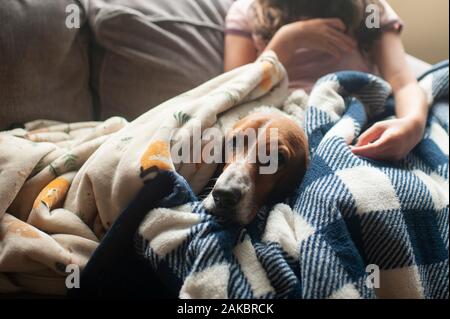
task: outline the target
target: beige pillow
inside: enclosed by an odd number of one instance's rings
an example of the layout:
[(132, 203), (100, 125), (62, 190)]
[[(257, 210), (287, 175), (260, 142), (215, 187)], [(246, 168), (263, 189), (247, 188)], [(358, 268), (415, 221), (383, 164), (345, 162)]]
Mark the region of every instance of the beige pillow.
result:
[(89, 83), (89, 33), (84, 12), (81, 6), (81, 29), (68, 29), (65, 24), (67, 16), (66, 6), (80, 3), (74, 0), (30, 0), (26, 1), (16, 0), (2, 0), (0, 4), (0, 131), (15, 123), (21, 123), (42, 118), (68, 122), (93, 119), (92, 98)]

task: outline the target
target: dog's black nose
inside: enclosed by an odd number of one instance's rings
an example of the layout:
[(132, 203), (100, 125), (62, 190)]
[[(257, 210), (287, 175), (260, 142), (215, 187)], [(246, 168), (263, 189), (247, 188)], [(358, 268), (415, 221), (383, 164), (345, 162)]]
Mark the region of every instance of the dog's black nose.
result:
[(215, 203), (218, 208), (232, 208), (236, 206), (238, 204), (242, 197), (242, 193), (240, 189), (236, 188), (230, 188), (215, 188), (212, 193), (213, 198)]

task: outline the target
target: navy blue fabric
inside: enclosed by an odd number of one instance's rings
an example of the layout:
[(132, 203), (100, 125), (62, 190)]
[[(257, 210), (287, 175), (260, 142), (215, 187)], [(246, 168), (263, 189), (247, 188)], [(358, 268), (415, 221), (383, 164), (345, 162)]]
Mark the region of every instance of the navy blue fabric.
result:
[[(165, 287), (171, 274), (165, 274), (165, 283), (161, 283), (161, 277), (150, 270), (147, 261), (141, 258), (135, 251), (135, 237), (136, 231), (143, 219), (152, 208), (166, 206), (171, 207), (195, 200), (196, 198), (185, 180), (180, 176), (171, 172), (162, 172), (154, 179), (146, 183), (136, 198), (117, 220), (102, 240), (101, 244), (95, 252), (81, 275), (80, 288), (69, 290), (68, 295), (74, 298), (107, 298), (111, 297), (134, 298), (176, 298), (177, 294)], [(174, 284), (181, 284), (174, 279)]]

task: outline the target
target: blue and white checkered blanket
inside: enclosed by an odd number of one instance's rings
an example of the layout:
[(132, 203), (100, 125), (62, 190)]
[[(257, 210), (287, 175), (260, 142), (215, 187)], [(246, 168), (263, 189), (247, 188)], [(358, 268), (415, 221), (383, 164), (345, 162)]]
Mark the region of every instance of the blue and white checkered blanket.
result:
[[(448, 298), (448, 168), (448, 64), (440, 64), (422, 78), (421, 83), (435, 103), (431, 111), (425, 138), (406, 159), (396, 164), (377, 162), (354, 156), (348, 146), (369, 122), (391, 114), (393, 110), (389, 86), (378, 78), (361, 73), (347, 72), (330, 75), (320, 80), (311, 94), (306, 119), (306, 130), (309, 137), (312, 159), (307, 175), (293, 198), (270, 209), (263, 210), (256, 221), (248, 229), (225, 228), (204, 212), (200, 202), (195, 202), (173, 209), (163, 208), (153, 210), (140, 227), (140, 251), (158, 273), (171, 273), (180, 285), (170, 288), (180, 290), (180, 297), (193, 298), (397, 298)], [(155, 232), (153, 225), (168, 223)], [(175, 230), (169, 225), (179, 225)]]
[[(354, 156), (349, 147), (363, 129), (373, 122), (393, 115), (394, 105), (389, 86), (376, 76), (353, 72), (345, 72), (329, 75), (319, 81), (309, 97), (305, 125), (311, 148), (311, 163), (305, 178), (292, 197), (273, 207), (263, 208), (254, 222), (245, 228), (220, 225), (214, 217), (207, 214), (185, 180), (173, 171), (163, 172), (151, 181), (119, 219), (102, 243), (99, 250), (93, 257), (85, 272), (85, 288), (91, 280), (97, 291), (103, 282), (103, 293), (113, 286), (104, 285), (112, 279), (136, 273), (136, 282), (146, 282), (145, 274), (156, 273), (170, 291), (183, 298), (449, 298), (448, 234), (449, 190), (448, 84), (449, 70), (446, 62), (437, 65), (420, 79), (432, 106), (424, 139), (407, 158), (396, 164), (374, 161)], [(129, 221), (134, 218), (136, 227), (135, 250), (144, 261), (144, 266), (135, 267), (124, 257), (129, 248), (120, 246), (124, 239), (121, 231), (134, 228)], [(153, 193), (167, 189), (171, 194), (155, 205)], [(119, 273), (104, 275), (105, 265), (116, 264), (115, 269), (128, 268)], [(103, 256), (114, 250), (122, 251), (114, 261)], [(147, 215), (143, 222), (137, 221), (140, 210)], [(148, 207), (159, 207), (148, 212)]]

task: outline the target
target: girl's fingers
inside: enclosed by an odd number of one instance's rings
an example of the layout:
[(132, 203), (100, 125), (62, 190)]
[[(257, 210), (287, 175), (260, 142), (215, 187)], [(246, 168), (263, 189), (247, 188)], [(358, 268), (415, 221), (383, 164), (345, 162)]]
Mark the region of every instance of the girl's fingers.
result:
[(338, 18), (331, 18), (327, 19), (323, 19), (325, 22), (327, 24), (335, 29), (339, 30), (340, 31), (345, 32), (346, 30), (346, 26), (342, 20)]
[(357, 156), (368, 158), (379, 161), (399, 161), (407, 155), (407, 152), (404, 154), (399, 150), (382, 143), (377, 143), (361, 147), (353, 148), (352, 149), (353, 154)]
[(380, 140), (372, 144), (370, 144), (363, 146), (350, 148), (355, 155), (368, 158), (375, 160), (384, 160), (388, 158), (388, 154), (386, 151), (386, 146), (384, 142), (385, 141)]
[(352, 38), (344, 33), (331, 28), (329, 30), (330, 35), (331, 35), (336, 39), (338, 40), (340, 45), (344, 48), (346, 52), (350, 52), (357, 48), (357, 42)]
[(348, 53), (350, 50), (342, 41), (337, 38), (334, 37), (330, 35), (326, 37), (326, 41), (330, 47), (331, 46), (333, 48), (334, 52), (327, 52), (332, 54), (339, 58), (345, 53)]
[(343, 51), (342, 50), (339, 46), (333, 39), (327, 38), (324, 41), (323, 47), (323, 51), (328, 53), (334, 56), (338, 59), (340, 59), (342, 55)]
[(384, 133), (373, 143), (361, 146), (357, 146), (350, 148), (355, 155), (381, 161), (386, 160), (397, 160), (403, 157), (399, 156), (399, 149), (397, 145), (393, 144), (392, 135), (389, 133)]
[(384, 152), (376, 147), (371, 145), (371, 146), (364, 147), (358, 148), (353, 148), (352, 151), (354, 155), (362, 157), (369, 158), (375, 160), (384, 160), (384, 156), (385, 156)]
[(355, 147), (359, 147), (367, 145), (379, 139), (382, 135), (385, 132), (386, 128), (380, 125), (375, 125), (371, 127), (360, 136), (357, 143)]

